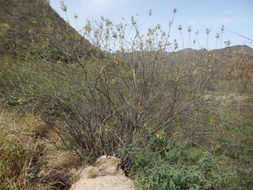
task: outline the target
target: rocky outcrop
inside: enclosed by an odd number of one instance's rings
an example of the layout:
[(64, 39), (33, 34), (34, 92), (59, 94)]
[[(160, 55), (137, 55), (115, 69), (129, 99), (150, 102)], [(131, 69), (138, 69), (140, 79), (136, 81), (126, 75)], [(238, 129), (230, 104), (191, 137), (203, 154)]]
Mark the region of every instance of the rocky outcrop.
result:
[(134, 184), (132, 180), (127, 178), (124, 174), (122, 170), (118, 167), (119, 165), (120, 160), (118, 158), (111, 156), (102, 156), (96, 161), (95, 166), (90, 166), (83, 169), (79, 174), (79, 180), (78, 180), (72, 185), (71, 190), (134, 190)]

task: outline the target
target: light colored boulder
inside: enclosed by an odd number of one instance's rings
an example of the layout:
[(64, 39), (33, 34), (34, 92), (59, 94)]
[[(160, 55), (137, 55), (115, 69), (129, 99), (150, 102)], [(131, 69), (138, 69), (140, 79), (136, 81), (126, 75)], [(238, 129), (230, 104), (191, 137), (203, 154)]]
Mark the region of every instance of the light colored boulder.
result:
[(127, 178), (124, 174), (122, 170), (118, 167), (119, 165), (120, 160), (118, 158), (111, 156), (103, 156), (99, 158), (98, 158), (95, 164), (95, 166), (90, 166), (83, 169), (80, 173), (80, 177), (78, 181), (72, 185), (71, 190), (134, 190), (134, 185), (133, 181)]

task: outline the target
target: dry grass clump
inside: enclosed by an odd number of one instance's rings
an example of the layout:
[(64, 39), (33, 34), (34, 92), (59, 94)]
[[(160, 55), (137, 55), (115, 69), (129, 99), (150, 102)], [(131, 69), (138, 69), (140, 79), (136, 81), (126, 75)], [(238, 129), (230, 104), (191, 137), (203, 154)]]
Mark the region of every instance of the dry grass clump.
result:
[(0, 111), (0, 189), (25, 189), (29, 190), (38, 189), (68, 189), (70, 185), (70, 170), (76, 167), (80, 164), (80, 160), (69, 152), (61, 148), (59, 140), (46, 124), (38, 117), (31, 114), (18, 115), (17, 113), (13, 113), (6, 111)]
[(47, 158), (49, 158), (49, 161), (47, 165), (48, 168), (55, 168), (59, 169), (70, 170), (73, 168), (77, 168), (81, 165), (81, 161), (79, 157), (77, 157), (77, 155), (65, 150), (51, 150), (51, 155), (48, 155)]
[(29, 167), (32, 162), (32, 159), (37, 148), (37, 145), (33, 143), (32, 138), (28, 138), (25, 134), (25, 132), (21, 132), (21, 127), (23, 123), (18, 123), (17, 119), (11, 114), (7, 112), (2, 111), (0, 114), (0, 153), (1, 151), (0, 158), (0, 187), (8, 189), (9, 188), (20, 188), (27, 187), (27, 181), (26, 183), (27, 176), (27, 172), (26, 168), (30, 168)]
[(91, 178), (95, 178), (99, 176), (99, 169), (95, 167), (92, 167), (92, 166), (88, 168), (88, 176), (86, 177)]

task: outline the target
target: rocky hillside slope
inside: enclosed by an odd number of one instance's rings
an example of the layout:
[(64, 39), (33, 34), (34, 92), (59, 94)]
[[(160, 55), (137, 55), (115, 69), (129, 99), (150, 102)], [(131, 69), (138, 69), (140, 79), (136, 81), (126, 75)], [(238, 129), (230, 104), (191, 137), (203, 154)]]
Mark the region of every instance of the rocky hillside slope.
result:
[(96, 55), (99, 51), (78, 33), (51, 8), (47, 0), (1, 0), (0, 5), (0, 55), (4, 55), (19, 56), (23, 54), (27, 54), (27, 51), (32, 49), (32, 53), (38, 53), (42, 54), (40, 49), (43, 48), (44, 53), (52, 54), (52, 59), (59, 59), (59, 57), (77, 56), (80, 57), (85, 58), (92, 55)]

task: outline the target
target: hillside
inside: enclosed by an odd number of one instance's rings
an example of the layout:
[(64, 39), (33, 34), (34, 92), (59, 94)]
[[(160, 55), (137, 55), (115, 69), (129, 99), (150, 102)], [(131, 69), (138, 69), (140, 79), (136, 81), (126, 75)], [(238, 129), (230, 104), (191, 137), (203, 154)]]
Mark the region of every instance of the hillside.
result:
[(41, 54), (40, 49), (43, 48), (44, 52), (51, 54), (52, 59), (59, 59), (61, 56), (65, 59), (69, 57), (77, 56), (80, 58), (86, 58), (92, 55), (95, 55), (99, 53), (98, 49), (91, 45), (87, 40), (83, 38), (51, 8), (47, 0), (1, 0), (0, 11), (0, 55), (2, 56), (8, 54), (17, 57), (17, 56), (22, 57), (22, 54), (27, 54), (28, 49), (33, 54)]

